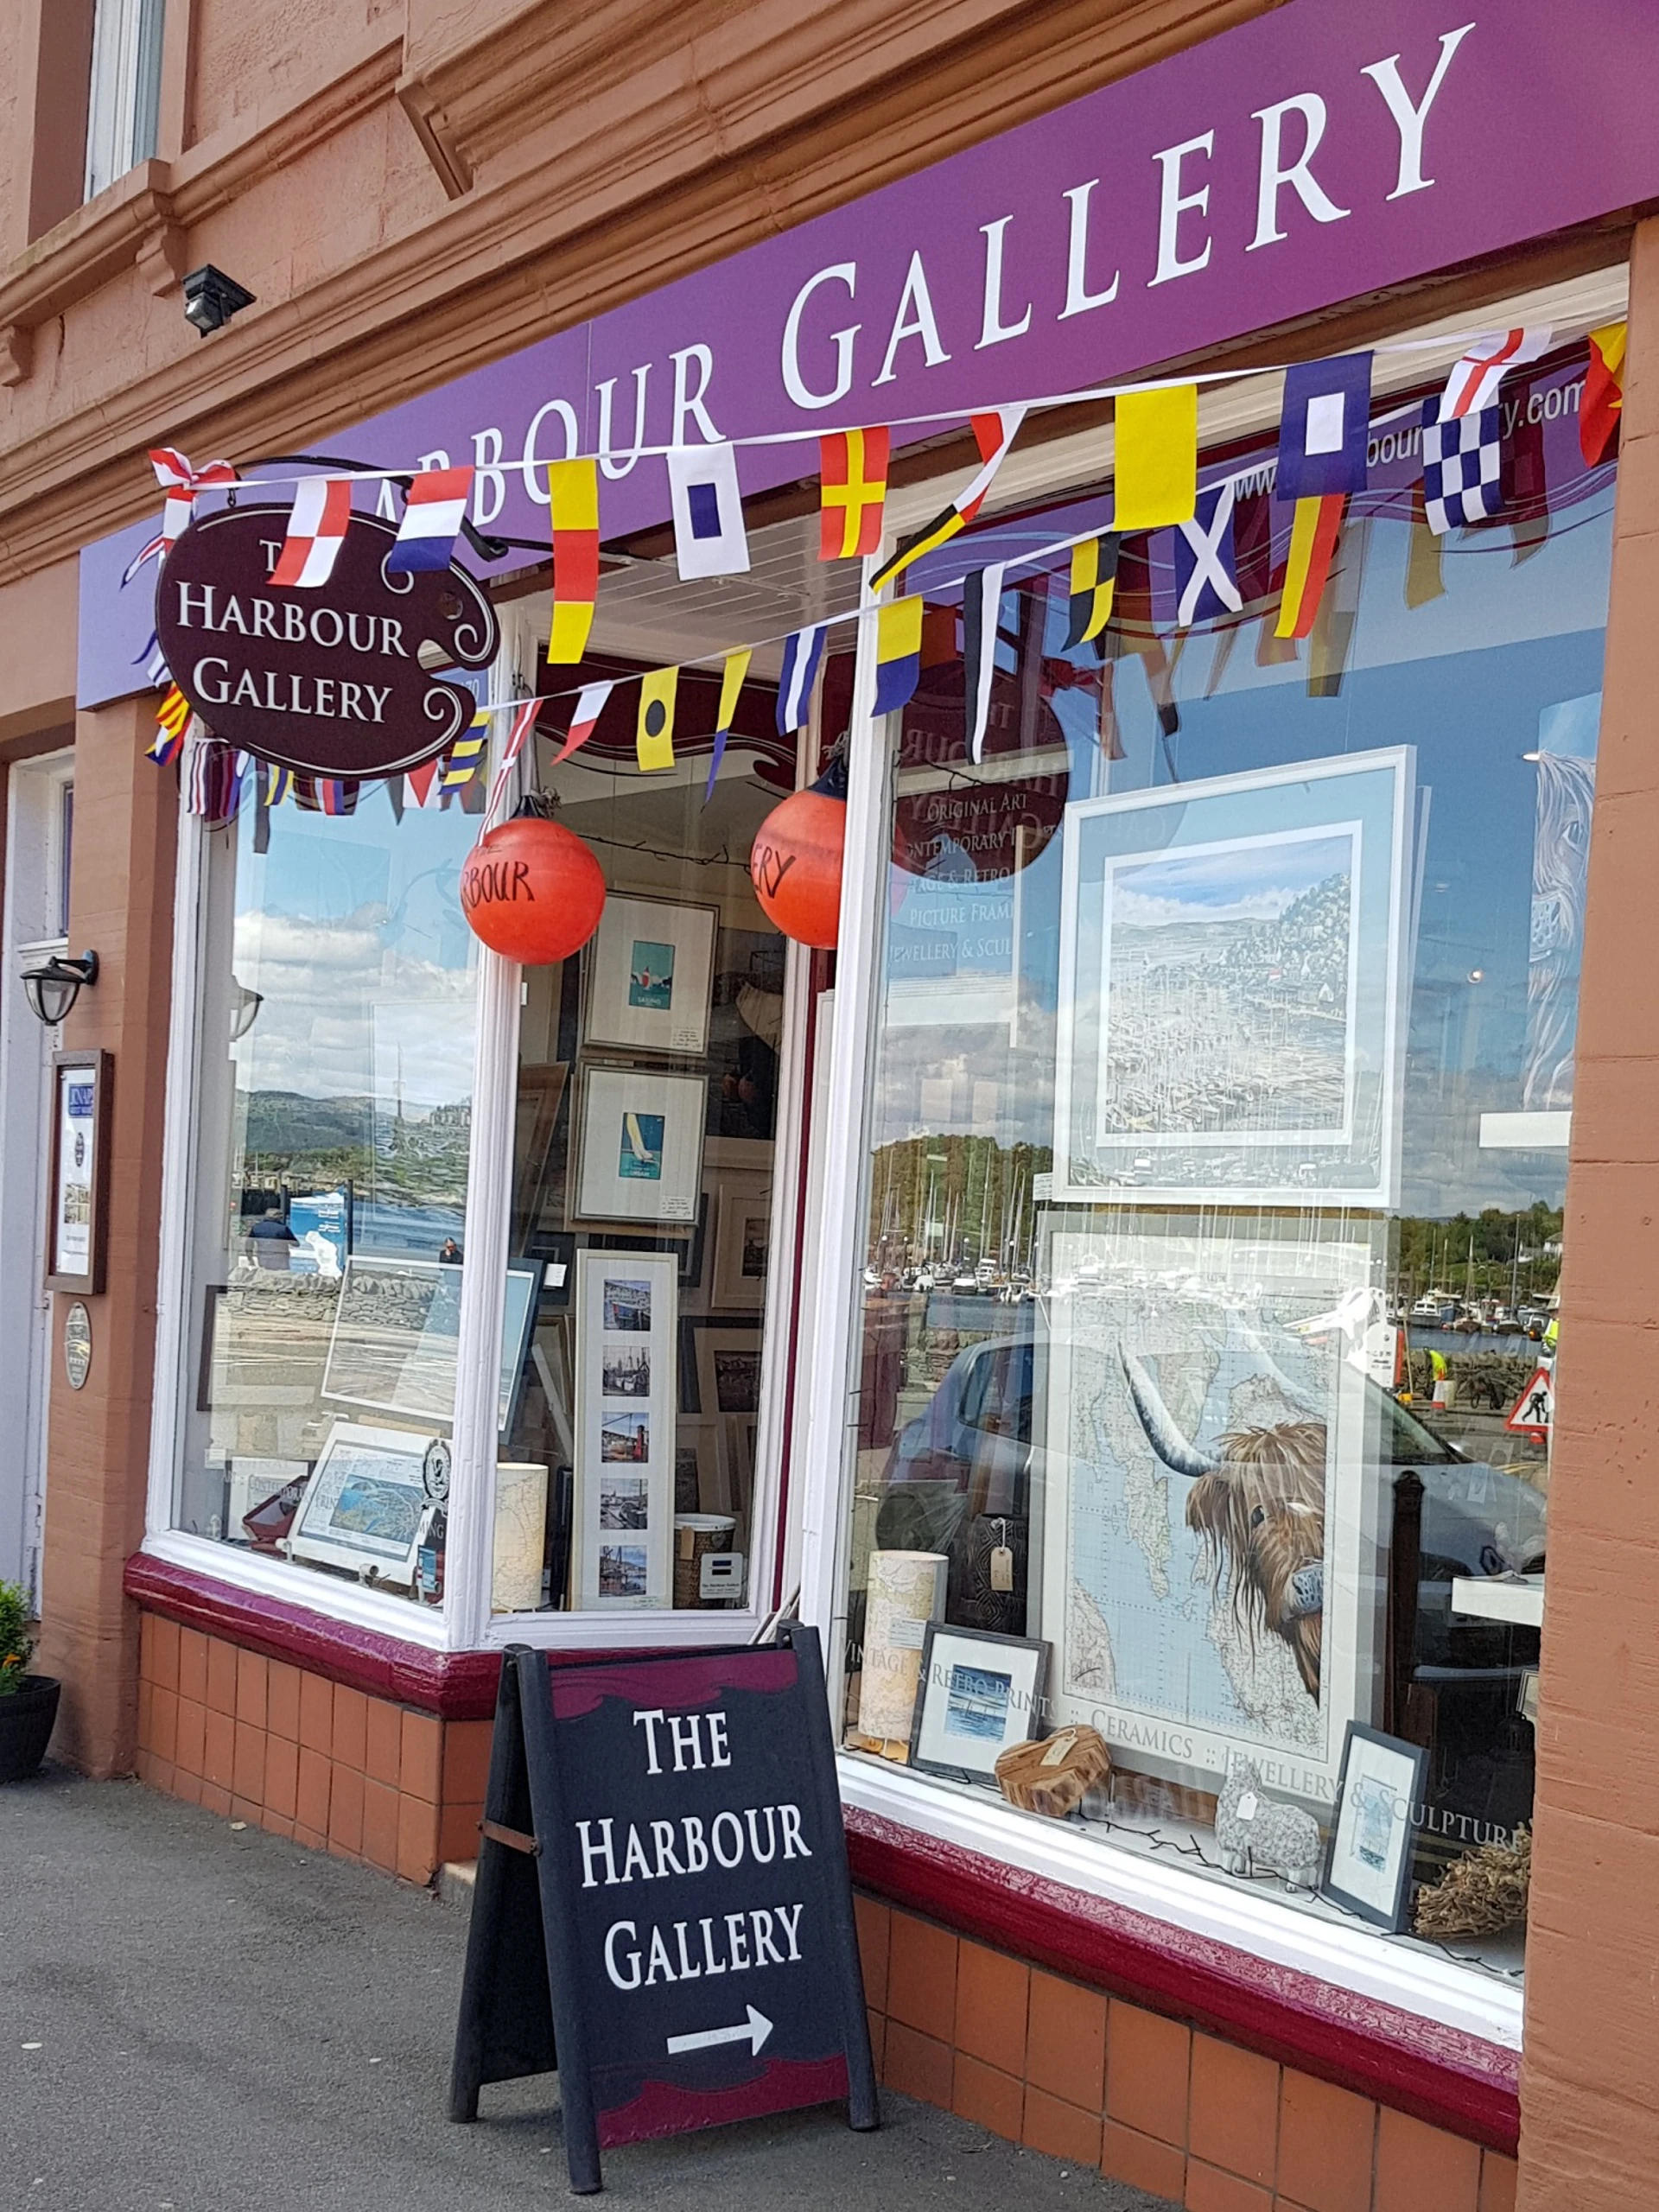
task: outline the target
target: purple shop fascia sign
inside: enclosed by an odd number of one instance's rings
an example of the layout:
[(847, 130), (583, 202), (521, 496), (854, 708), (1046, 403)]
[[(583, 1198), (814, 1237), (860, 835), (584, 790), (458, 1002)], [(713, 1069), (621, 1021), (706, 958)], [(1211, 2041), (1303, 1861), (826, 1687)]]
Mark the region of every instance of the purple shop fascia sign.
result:
[[(613, 537), (666, 519), (666, 470), (639, 447), (866, 424), (1055, 394), (1109, 381), (1471, 257), (1493, 253), (1659, 194), (1659, 148), (1649, 111), (1659, 71), (1659, 7), (1649, 0), (1308, 0), (1274, 11), (595, 319), (320, 442), (372, 466), (478, 466), (472, 513), (480, 526), (534, 538), (548, 527), (541, 462), (580, 451), (601, 455), (601, 529)], [(151, 626), (153, 567), (122, 592), (121, 572), (155, 526), (147, 521), (82, 552), (78, 702), (92, 707), (145, 687), (138, 667)], [(816, 472), (817, 451), (798, 444), (741, 451), (741, 481), (749, 493)]]

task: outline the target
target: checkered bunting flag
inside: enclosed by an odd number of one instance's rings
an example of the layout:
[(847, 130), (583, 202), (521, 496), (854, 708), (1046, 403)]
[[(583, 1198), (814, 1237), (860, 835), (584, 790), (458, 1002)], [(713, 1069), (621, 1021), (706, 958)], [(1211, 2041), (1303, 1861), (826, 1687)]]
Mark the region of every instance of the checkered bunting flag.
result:
[(1440, 398), (1426, 403), (1423, 428), (1423, 449), (1425, 511), (1430, 531), (1439, 537), (1454, 527), (1480, 522), (1497, 513), (1502, 503), (1500, 408), (1496, 404), (1459, 417), (1440, 420)]

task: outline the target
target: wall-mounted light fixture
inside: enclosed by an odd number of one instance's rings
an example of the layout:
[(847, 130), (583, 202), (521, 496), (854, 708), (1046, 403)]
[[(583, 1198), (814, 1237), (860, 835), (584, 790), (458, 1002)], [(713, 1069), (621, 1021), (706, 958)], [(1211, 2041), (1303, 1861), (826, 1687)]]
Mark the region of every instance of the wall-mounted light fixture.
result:
[(41, 966), (22, 971), (22, 982), (32, 1010), (41, 1022), (49, 1027), (58, 1026), (73, 1008), (82, 988), (96, 983), (99, 971), (99, 956), (89, 950), (78, 957), (54, 956)]
[(219, 328), (240, 310), (255, 302), (256, 296), (211, 264), (188, 273), (181, 280), (185, 316), (203, 337)]

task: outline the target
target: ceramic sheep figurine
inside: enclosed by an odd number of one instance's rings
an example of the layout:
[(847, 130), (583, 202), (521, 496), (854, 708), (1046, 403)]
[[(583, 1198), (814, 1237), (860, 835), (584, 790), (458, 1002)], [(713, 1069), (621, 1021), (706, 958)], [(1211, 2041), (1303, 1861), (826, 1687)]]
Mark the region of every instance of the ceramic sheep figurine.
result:
[(1323, 1850), (1319, 1823), (1312, 1814), (1287, 1802), (1268, 1796), (1254, 1764), (1244, 1760), (1233, 1767), (1217, 1802), (1215, 1830), (1225, 1871), (1236, 1875), (1262, 1870), (1282, 1873), (1287, 1891), (1317, 1888)]

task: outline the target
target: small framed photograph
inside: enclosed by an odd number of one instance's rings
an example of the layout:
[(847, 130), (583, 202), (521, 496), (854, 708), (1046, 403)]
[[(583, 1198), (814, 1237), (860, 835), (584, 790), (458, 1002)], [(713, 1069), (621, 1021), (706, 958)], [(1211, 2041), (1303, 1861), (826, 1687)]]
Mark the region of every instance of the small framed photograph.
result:
[(692, 1332), (696, 1343), (697, 1404), (694, 1410), (704, 1414), (753, 1414), (759, 1412), (762, 1338), (759, 1326), (728, 1325), (715, 1322), (693, 1324)]
[(1411, 1869), (1415, 1835), (1412, 1809), (1424, 1800), (1428, 1755), (1422, 1748), (1350, 1720), (1344, 1741), (1337, 1801), (1320, 1894), (1369, 1923), (1390, 1932), (1401, 1932), (1408, 1923)]
[(718, 1222), (712, 1274), (711, 1303), (718, 1312), (758, 1309), (763, 1306), (770, 1254), (772, 1188), (769, 1178), (749, 1172), (722, 1174), (718, 1194)]
[(100, 1294), (105, 1287), (112, 1056), (105, 1050), (60, 1050), (53, 1054), (53, 1112), (48, 1184), (50, 1198), (46, 1281), (48, 1288), (88, 1296)]
[(994, 1783), (996, 1760), (1008, 1747), (1029, 1740), (1037, 1732), (1046, 1682), (1049, 1646), (1042, 1642), (930, 1621), (925, 1630), (918, 1690), (912, 1723), (910, 1764), (918, 1770), (969, 1777)]
[(671, 1601), (671, 1540), (679, 1465), (673, 1374), (677, 1338), (677, 1255), (582, 1251), (577, 1256), (573, 1605), (578, 1609), (664, 1606)]
[(588, 955), (584, 1031), (587, 1046), (701, 1057), (708, 1048), (717, 909), (613, 895), (608, 898)]
[(338, 1421), (331, 1427), (294, 1524), (290, 1547), (295, 1556), (350, 1570), (369, 1580), (407, 1586), (412, 1580), (423, 1514), (427, 1504), (423, 1464), (432, 1435)]
[(576, 1165), (570, 1217), (572, 1224), (639, 1223), (696, 1224), (699, 1208), (706, 1085), (702, 1079), (656, 1071), (591, 1065), (582, 1070)]

